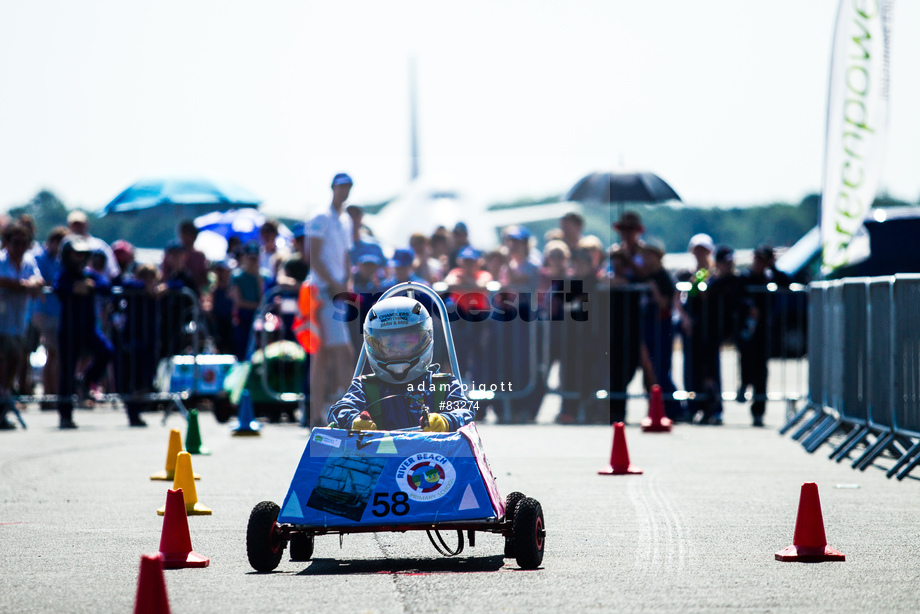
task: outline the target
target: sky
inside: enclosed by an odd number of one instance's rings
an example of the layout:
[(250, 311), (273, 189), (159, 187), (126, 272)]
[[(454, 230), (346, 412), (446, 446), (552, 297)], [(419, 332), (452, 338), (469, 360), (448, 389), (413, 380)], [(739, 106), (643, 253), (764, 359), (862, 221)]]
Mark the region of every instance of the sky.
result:
[[(837, 0), (701, 0), (624, 0), (415, 2), (270, 0), (265, 2), (212, 1), (32, 0), (0, 3), (0, 211), (26, 202), (41, 189), (51, 189), (69, 206), (97, 210), (139, 178), (167, 175), (203, 176), (235, 182), (260, 196), (267, 213), (300, 218), (329, 202), (331, 176), (345, 170), (355, 179), (351, 202), (374, 203), (396, 197), (410, 181), (408, 58), (417, 63), (419, 148), (421, 172), (489, 203), (561, 194), (588, 172), (622, 167), (657, 172), (691, 205), (743, 206), (778, 201), (796, 202), (821, 186), (828, 73)], [(895, 5), (892, 27), (889, 138), (881, 189), (913, 203), (920, 199), (920, 37), (908, 35), (920, 26), (920, 2), (903, 0)]]

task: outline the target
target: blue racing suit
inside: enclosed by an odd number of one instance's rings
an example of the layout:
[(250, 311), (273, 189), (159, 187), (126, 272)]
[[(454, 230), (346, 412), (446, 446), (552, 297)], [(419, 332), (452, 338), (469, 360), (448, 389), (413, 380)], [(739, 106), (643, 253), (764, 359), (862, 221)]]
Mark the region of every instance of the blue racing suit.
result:
[[(450, 431), (454, 431), (473, 420), (474, 413), (470, 402), (463, 395), (460, 381), (456, 377), (444, 378), (440, 381), (433, 380), (432, 375), (438, 372), (439, 365), (433, 363), (424, 375), (412, 381), (395, 384), (379, 379), (379, 403), (369, 409), (365, 389), (366, 375), (354, 379), (344, 397), (329, 409), (329, 421), (340, 428), (350, 428), (354, 420), (366, 409), (371, 413), (378, 428), (384, 430), (418, 427), (423, 414), (422, 406), (427, 405), (431, 413), (439, 413), (448, 421)], [(433, 395), (435, 386), (448, 386), (443, 394), (445, 406), (435, 408)]]

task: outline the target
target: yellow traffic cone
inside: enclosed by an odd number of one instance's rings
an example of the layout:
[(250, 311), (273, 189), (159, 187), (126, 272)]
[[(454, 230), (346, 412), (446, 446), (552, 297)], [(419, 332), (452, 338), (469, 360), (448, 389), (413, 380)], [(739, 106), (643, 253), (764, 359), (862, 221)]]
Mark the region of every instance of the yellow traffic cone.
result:
[[(187, 515), (212, 515), (212, 510), (198, 502), (197, 494), (192, 472), (191, 455), (187, 452), (180, 452), (177, 456), (175, 475), (173, 490), (182, 489)], [(165, 515), (165, 505), (157, 510), (157, 515)]]
[[(167, 456), (164, 470), (151, 475), (149, 479), (168, 481), (175, 479), (176, 460), (178, 455), (183, 449), (180, 430), (176, 429), (171, 429), (170, 434)], [(200, 475), (193, 473), (195, 480), (200, 480)]]

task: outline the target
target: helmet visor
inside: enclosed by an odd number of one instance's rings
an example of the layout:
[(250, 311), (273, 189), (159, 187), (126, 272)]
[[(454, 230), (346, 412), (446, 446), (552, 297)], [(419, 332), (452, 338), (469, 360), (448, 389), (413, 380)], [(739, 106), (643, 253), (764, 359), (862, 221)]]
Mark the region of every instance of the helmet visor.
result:
[(421, 354), (432, 342), (432, 332), (420, 324), (415, 326), (396, 329), (391, 331), (383, 330), (376, 330), (372, 333), (365, 333), (365, 339), (369, 353), (376, 359), (387, 361), (413, 358)]

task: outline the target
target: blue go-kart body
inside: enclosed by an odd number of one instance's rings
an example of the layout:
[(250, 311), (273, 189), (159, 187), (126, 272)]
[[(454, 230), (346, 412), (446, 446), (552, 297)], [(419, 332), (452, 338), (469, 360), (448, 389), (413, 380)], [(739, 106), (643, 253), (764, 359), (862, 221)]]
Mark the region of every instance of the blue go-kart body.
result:
[[(256, 571), (267, 572), (276, 568), (288, 543), (292, 561), (309, 561), (312, 557), (316, 535), (371, 532), (425, 530), (436, 550), (447, 557), (457, 555), (464, 549), (464, 531), (471, 546), (475, 546), (475, 532), (499, 533), (505, 537), (504, 557), (515, 558), (523, 569), (536, 569), (542, 562), (545, 527), (540, 503), (517, 492), (501, 497), (474, 422), (450, 433), (431, 433), (413, 429), (386, 431), (354, 431), (335, 428), (313, 428), (282, 505), (266, 500), (254, 506), (247, 530), (247, 551), (250, 563)], [(442, 322), (448, 322), (443, 304), (433, 291), (415, 284), (403, 284), (388, 291), (382, 299), (404, 289), (430, 294), (442, 310)], [(455, 372), (458, 372), (449, 327), (445, 325), (445, 335)], [(442, 530), (457, 531), (456, 546), (449, 546), (441, 534)], [(355, 374), (360, 374), (365, 356), (363, 350)]]
[(349, 431), (331, 428), (313, 429), (282, 506), (278, 522), (321, 530), (333, 528), (362, 528), (419, 523), (428, 524), (462, 521), (496, 522), (505, 515), (505, 504), (498, 491), (474, 424), (468, 424), (455, 433), (433, 433), (398, 431)]

